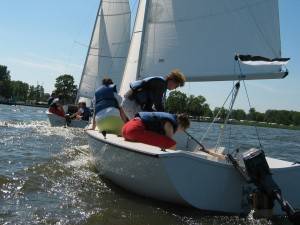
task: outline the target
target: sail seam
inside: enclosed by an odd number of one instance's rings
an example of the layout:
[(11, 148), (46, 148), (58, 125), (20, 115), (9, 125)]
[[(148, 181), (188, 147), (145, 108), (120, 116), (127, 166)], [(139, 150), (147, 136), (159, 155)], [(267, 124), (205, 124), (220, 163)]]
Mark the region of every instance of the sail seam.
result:
[(99, 14), (99, 16), (109, 17), (112, 16), (119, 16), (131, 14), (131, 12), (125, 12), (125, 13), (111, 14)]

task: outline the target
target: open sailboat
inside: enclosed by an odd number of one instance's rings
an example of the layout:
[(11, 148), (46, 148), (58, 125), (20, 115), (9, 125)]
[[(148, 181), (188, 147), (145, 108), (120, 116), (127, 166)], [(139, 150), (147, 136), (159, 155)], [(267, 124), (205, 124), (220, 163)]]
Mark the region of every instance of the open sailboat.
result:
[[(101, 1), (98, 10), (86, 58), (77, 94), (76, 103), (81, 102), (86, 102), (87, 106), (91, 106), (91, 104), (95, 91), (101, 84), (102, 79), (106, 76), (110, 77), (118, 87), (121, 82), (130, 42), (130, 26), (131, 14), (128, 0), (108, 0), (104, 1)], [(48, 112), (47, 113), (51, 126), (62, 126), (66, 125), (66, 120), (64, 118)], [(84, 128), (88, 125), (88, 121), (76, 120), (72, 120), (67, 126)]]
[[(186, 76), (188, 81), (213, 81), (267, 79), (284, 78), (287, 74), (282, 68), (282, 64), (274, 60), (268, 65), (253, 66), (245, 63), (239, 63), (241, 73), (236, 66), (237, 62), (253, 60), (253, 58), (234, 57), (237, 53), (263, 56), (272, 59), (281, 57), (278, 0), (192, 0), (188, 1), (176, 0), (140, 0), (128, 55), (120, 91), (121, 95), (127, 91), (130, 82), (150, 76), (166, 74), (174, 68), (179, 68)], [(203, 210), (221, 213), (240, 214), (249, 213), (252, 207), (248, 200), (252, 192), (248, 182), (238, 173), (236, 167), (245, 169), (245, 166), (234, 166), (235, 158), (232, 162), (226, 157), (216, 157), (201, 151), (192, 151), (195, 147), (195, 142), (182, 134), (177, 141), (177, 151), (168, 150), (164, 151), (156, 147), (140, 143), (129, 142), (120, 137), (111, 134), (103, 135), (96, 131), (87, 131), (89, 145), (97, 168), (102, 175), (124, 188), (141, 195), (165, 201), (187, 205)], [(300, 164), (267, 157), (267, 161), (274, 179), (281, 189), (281, 193), (286, 197), (293, 206), (300, 208), (300, 197), (298, 193), (300, 189)], [(278, 202), (273, 209), (273, 215), (283, 215)], [(244, 160), (255, 156), (253, 151)]]

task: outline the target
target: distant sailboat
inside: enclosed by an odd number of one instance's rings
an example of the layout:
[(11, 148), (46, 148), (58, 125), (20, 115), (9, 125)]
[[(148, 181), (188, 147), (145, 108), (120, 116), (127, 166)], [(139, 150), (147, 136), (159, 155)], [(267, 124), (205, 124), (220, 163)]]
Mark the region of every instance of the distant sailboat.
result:
[[(244, 58), (240, 55), (234, 58), (237, 53), (245, 55), (260, 55), (272, 59), (281, 57), (278, 0), (192, 0), (188, 1), (176, 0), (140, 0), (128, 55), (120, 91), (123, 95), (127, 90), (130, 82), (150, 76), (166, 74), (174, 68), (179, 68), (186, 76), (189, 81), (213, 81), (267, 79), (283, 78), (288, 74), (282, 70), (282, 63), (268, 63), (273, 65), (252, 66), (242, 62), (255, 61), (255, 57)], [(108, 133), (105, 137), (97, 131), (87, 131), (89, 143), (96, 166), (102, 175), (124, 188), (139, 194), (165, 201), (189, 205), (202, 210), (224, 213), (240, 214), (249, 212), (251, 206), (247, 199), (250, 193), (247, 189), (247, 183), (237, 172), (234, 166), (224, 157), (215, 157), (204, 152), (193, 152), (195, 143), (187, 137), (182, 136), (177, 142), (177, 151), (168, 150), (164, 151), (156, 147), (140, 143), (129, 142), (120, 137)], [(271, 171), (283, 194), (295, 206), (300, 208), (300, 197), (298, 193), (300, 189), (300, 164), (285, 161), (272, 158), (267, 158)], [(283, 214), (277, 202), (274, 211), (274, 216)], [(234, 66), (239, 62), (242, 73)]]
[[(130, 42), (130, 26), (131, 14), (128, 0), (106, 0), (100, 2), (87, 54), (77, 94), (76, 104), (81, 101), (86, 102), (88, 106), (90, 106), (96, 89), (100, 86), (102, 79), (106, 76), (110, 77), (118, 87), (121, 82)], [(63, 126), (67, 123), (65, 119), (48, 112), (47, 113), (49, 120), (52, 126)], [(71, 120), (71, 123), (67, 126), (76, 127), (85, 127), (88, 123), (88, 121), (75, 120)]]

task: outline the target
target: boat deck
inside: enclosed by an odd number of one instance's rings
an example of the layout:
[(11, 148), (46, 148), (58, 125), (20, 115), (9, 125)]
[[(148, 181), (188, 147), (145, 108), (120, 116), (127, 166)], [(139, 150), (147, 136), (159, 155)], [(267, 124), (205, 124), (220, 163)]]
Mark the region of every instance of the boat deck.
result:
[[(145, 154), (150, 155), (156, 157), (168, 157), (174, 155), (183, 154), (188, 157), (197, 157), (220, 163), (229, 165), (230, 164), (227, 160), (223, 160), (211, 155), (204, 152), (198, 151), (195, 152), (182, 150), (180, 149), (174, 150), (166, 149), (164, 150), (158, 147), (145, 144), (137, 142), (133, 142), (127, 141), (122, 137), (112, 134), (106, 134), (106, 138), (98, 131), (92, 130), (88, 130), (87, 133), (89, 136), (100, 141), (109, 143), (109, 144), (120, 147), (125, 150), (133, 151), (141, 154)], [(300, 166), (298, 163), (291, 162), (273, 158), (266, 157), (268, 163), (271, 169), (281, 169), (291, 167)]]

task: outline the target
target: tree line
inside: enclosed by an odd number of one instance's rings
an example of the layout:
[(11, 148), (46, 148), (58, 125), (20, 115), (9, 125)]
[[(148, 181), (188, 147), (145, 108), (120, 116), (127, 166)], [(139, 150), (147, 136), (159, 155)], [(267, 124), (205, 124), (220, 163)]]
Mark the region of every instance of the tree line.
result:
[[(191, 95), (187, 96), (186, 94), (179, 91), (171, 91), (166, 101), (166, 111), (173, 113), (185, 113), (196, 118), (213, 118), (217, 116), (221, 120), (225, 119), (229, 111), (224, 108), (217, 107), (213, 109), (210, 109), (209, 104), (206, 103), (206, 98), (200, 95), (198, 96)], [(260, 122), (265, 123), (283, 124), (288, 126), (292, 125), (296, 126), (300, 126), (300, 112), (295, 111), (281, 110), (268, 110), (264, 113), (258, 112), (254, 108), (250, 108), (248, 112), (246, 112), (242, 109), (233, 109), (230, 116), (231, 120), (243, 121), (243, 120)]]
[[(50, 96), (50, 94), (45, 92), (44, 87), (38, 84), (36, 85), (30, 85), (24, 82), (11, 80), (10, 72), (6, 66), (0, 64), (0, 102), (9, 103), (21, 102), (26, 103), (31, 103), (46, 102)], [(67, 74), (63, 74), (56, 78), (55, 89), (53, 92), (55, 96), (62, 96), (63, 101), (66, 103), (74, 103), (76, 97), (77, 89), (76, 85), (74, 85), (74, 79), (72, 75)]]
[(1, 65), (0, 66), (0, 101), (5, 102), (15, 102), (19, 101), (24, 102), (29, 101), (33, 101), (37, 102), (44, 101), (49, 98), (49, 94), (45, 93), (44, 91), (44, 87), (41, 85), (30, 85), (24, 82), (11, 80), (10, 72), (7, 68), (7, 66)]
[[(213, 118), (217, 115), (219, 119), (224, 120), (228, 113), (228, 109), (217, 107), (213, 109), (210, 109), (209, 105), (206, 101), (205, 97), (201, 96), (187, 95), (179, 91), (171, 91), (165, 103), (166, 107), (166, 111), (174, 113), (186, 113), (192, 117)], [(24, 82), (11, 80), (10, 73), (6, 66), (0, 65), (0, 102), (11, 100), (16, 102), (20, 101), (24, 102), (31, 101), (37, 102), (42, 101), (47, 101), (50, 95), (49, 93), (44, 93), (44, 89), (42, 85), (30, 85)], [(258, 112), (253, 108), (246, 112), (242, 109), (233, 109), (231, 113), (230, 119), (241, 121), (245, 120), (250, 121), (254, 121), (266, 123), (272, 123), (288, 125), (300, 126), (300, 112), (284, 110), (268, 110), (264, 113)], [(60, 96), (64, 104), (74, 103), (77, 95), (77, 87), (74, 83), (74, 79), (72, 75), (68, 74), (64, 74), (56, 77), (55, 88), (53, 92), (56, 97)]]

